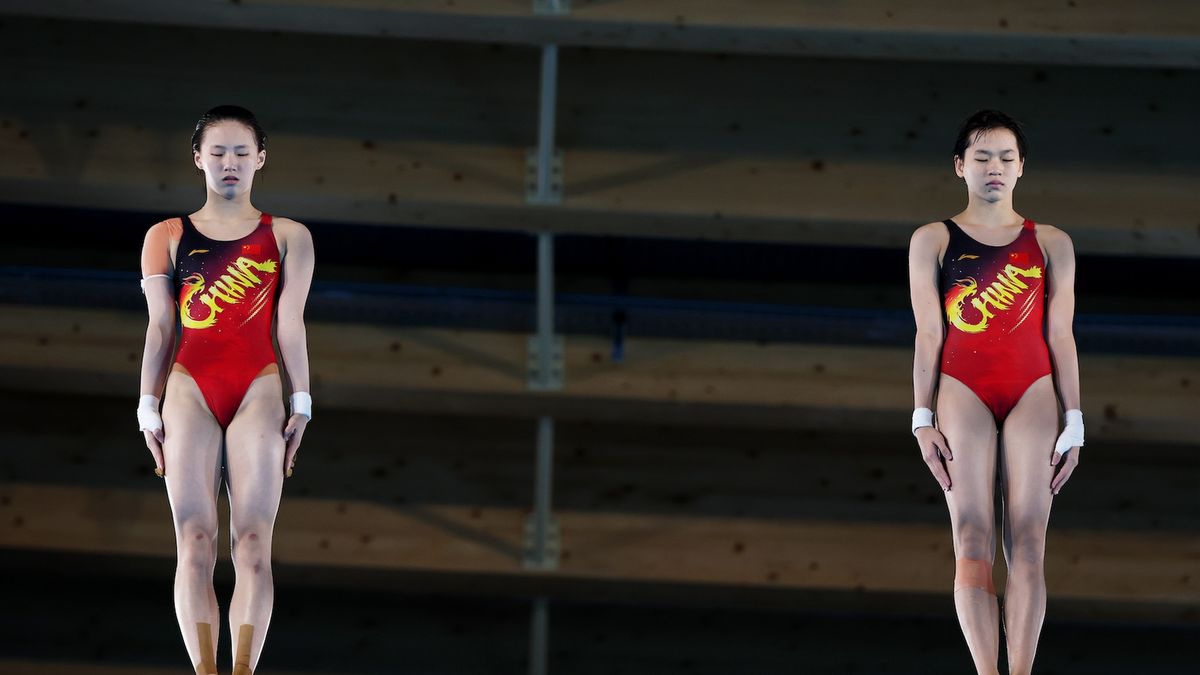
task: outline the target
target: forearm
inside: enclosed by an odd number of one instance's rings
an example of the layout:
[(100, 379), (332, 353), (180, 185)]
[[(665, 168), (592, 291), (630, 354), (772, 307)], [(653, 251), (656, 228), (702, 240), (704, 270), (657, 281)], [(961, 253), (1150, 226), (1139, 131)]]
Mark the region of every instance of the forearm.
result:
[(1050, 355), (1052, 359), (1056, 386), (1063, 409), (1068, 410), (1081, 408), (1081, 401), (1078, 360), (1075, 341), (1072, 334), (1053, 338), (1049, 342)]
[(159, 325), (152, 322), (146, 333), (140, 380), (140, 394), (161, 397), (173, 355), (175, 336), (174, 325)]
[(939, 334), (919, 333), (916, 338), (913, 372), (914, 400), (914, 408), (933, 408), (937, 381), (940, 371), (940, 362), (943, 336)]
[(309, 364), (307, 350), (306, 330), (302, 322), (284, 328), (281, 326), (277, 336), (280, 350), (293, 392), (309, 392)]

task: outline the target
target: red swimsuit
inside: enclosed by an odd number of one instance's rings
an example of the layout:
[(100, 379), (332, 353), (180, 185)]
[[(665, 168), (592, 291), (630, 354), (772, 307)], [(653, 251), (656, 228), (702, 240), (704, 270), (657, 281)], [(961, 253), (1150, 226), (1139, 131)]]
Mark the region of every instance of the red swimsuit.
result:
[(974, 392), (991, 411), (997, 424), (1001, 424), (1033, 382), (1052, 372), (1048, 348), (1044, 336), (1045, 260), (1037, 240), (1034, 222), (1026, 219), (1017, 238), (1006, 246), (993, 246), (980, 243), (969, 236), (952, 220), (945, 220), (950, 237), (940, 272), (940, 289), (944, 300), (946, 335), (942, 353), (941, 372), (960, 381)]
[(242, 238), (230, 241), (213, 240), (200, 233), (186, 216), (182, 220), (182, 232), (176, 253), (175, 278), (182, 331), (176, 362), (184, 367), (196, 382), (209, 408), (222, 428), (228, 427), (253, 379), (266, 367), (276, 362), (271, 333), (281, 272), (281, 256), (273, 233), (271, 216), (264, 213), (254, 231)]

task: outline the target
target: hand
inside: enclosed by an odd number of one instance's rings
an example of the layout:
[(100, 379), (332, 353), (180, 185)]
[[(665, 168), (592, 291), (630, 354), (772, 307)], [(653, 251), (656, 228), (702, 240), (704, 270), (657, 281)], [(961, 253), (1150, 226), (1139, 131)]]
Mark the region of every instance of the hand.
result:
[(293, 413), (289, 419), (283, 432), (283, 437), (286, 443), (283, 470), (286, 477), (292, 477), (296, 454), (309, 420), (307, 416)]
[(923, 458), (929, 469), (943, 490), (947, 492), (951, 490), (951, 482), (945, 462), (953, 461), (953, 456), (943, 435), (935, 427), (920, 427), (914, 432), (921, 450)]
[(151, 453), (155, 463), (155, 475), (159, 477), (165, 477), (164, 453), (162, 447), (165, 438), (162, 426), (152, 430), (143, 430), (143, 432), (146, 444)]
[(1059, 467), (1052, 479), (1050, 488), (1054, 495), (1058, 495), (1062, 488), (1070, 478), (1075, 468), (1079, 463), (1080, 454), (1078, 446), (1070, 448), (1066, 455), (1056, 452), (1052, 453), (1050, 465)]

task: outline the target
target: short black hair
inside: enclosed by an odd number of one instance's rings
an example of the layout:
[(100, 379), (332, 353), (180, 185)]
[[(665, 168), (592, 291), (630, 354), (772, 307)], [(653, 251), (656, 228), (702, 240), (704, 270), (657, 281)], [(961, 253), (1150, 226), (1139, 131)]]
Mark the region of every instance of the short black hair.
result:
[(205, 112), (197, 122), (191, 140), (193, 153), (199, 153), (204, 133), (210, 126), (224, 120), (233, 120), (243, 123), (251, 129), (254, 135), (258, 151), (266, 150), (267, 135), (252, 112), (244, 107), (233, 105), (219, 105)]
[(1022, 125), (1014, 118), (1000, 111), (983, 109), (974, 113), (965, 120), (960, 127), (954, 146), (953, 157), (958, 158), (963, 158), (967, 148), (982, 134), (995, 129), (1007, 129), (1013, 133), (1017, 142), (1019, 158), (1023, 160), (1027, 154), (1028, 144)]

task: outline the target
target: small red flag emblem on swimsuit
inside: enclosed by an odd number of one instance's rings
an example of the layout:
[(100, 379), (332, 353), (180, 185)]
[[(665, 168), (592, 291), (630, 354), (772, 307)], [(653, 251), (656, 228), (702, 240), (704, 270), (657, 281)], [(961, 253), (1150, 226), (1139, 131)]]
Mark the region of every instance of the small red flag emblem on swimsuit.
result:
[(246, 244), (242, 246), (242, 255), (261, 256), (261, 244)]
[(1011, 252), (1009, 255), (1010, 262), (1019, 265), (1024, 265), (1028, 264), (1029, 253), (1024, 252)]

